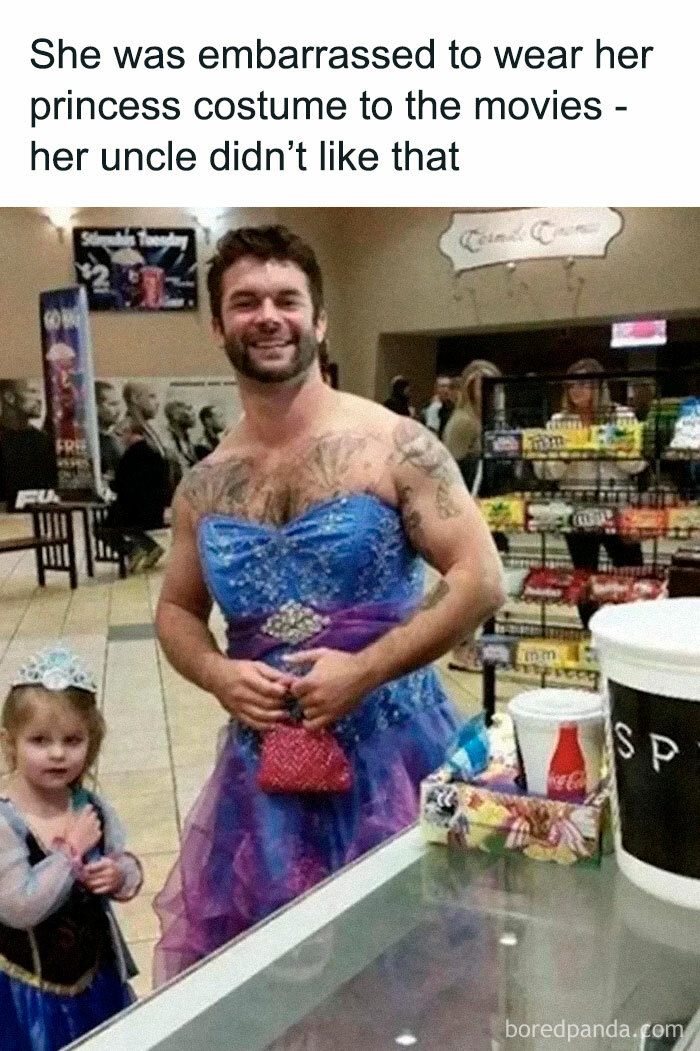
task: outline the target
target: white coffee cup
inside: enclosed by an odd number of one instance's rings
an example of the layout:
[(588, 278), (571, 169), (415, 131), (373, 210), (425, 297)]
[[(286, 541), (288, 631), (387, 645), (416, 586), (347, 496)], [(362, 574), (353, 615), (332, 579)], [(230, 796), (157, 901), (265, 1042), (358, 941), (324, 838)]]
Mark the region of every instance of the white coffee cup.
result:
[(575, 727), (578, 744), (585, 762), (585, 789), (582, 785), (582, 794), (587, 794), (595, 789), (601, 778), (605, 743), (603, 698), (594, 692), (570, 689), (547, 688), (520, 693), (508, 703), (508, 710), (513, 722), (529, 794), (547, 796), (550, 771), (560, 737), (560, 728)]

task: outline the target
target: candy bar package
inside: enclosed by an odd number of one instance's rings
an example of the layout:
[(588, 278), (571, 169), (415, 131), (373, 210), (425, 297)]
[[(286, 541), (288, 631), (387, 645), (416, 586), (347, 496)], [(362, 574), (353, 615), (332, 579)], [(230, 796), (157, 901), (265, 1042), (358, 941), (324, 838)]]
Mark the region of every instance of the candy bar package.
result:
[(519, 638), (504, 634), (496, 633), (482, 635), (479, 641), (479, 646), (482, 663), (506, 668), (510, 668), (514, 665)]
[(682, 402), (674, 428), (673, 435), (668, 452), (700, 452), (700, 399), (692, 397)]
[(637, 420), (618, 420), (592, 427), (592, 435), (594, 448), (607, 457), (633, 458), (641, 455), (642, 443), (642, 426)]
[(616, 573), (592, 574), (589, 581), (589, 595), (590, 599), (602, 605), (654, 599), (661, 597), (664, 591), (664, 580), (659, 577), (645, 576), (623, 572)]
[(662, 536), (666, 530), (666, 509), (644, 508), (627, 508), (617, 512), (617, 531), (625, 537), (634, 538), (649, 536)]
[(479, 505), (489, 527), (492, 531), (507, 530), (520, 530), (524, 528), (525, 522), (525, 505), (522, 497), (515, 495), (509, 495), (500, 497), (484, 498), (480, 499)]
[(566, 531), (573, 513), (572, 505), (563, 501), (552, 500), (548, 502), (528, 502), (526, 510), (526, 527), (528, 532), (551, 531)]
[(557, 458), (566, 454), (566, 440), (563, 430), (559, 430), (540, 428), (527, 428), (522, 431), (522, 454), (524, 458)]
[(585, 454), (593, 451), (594, 447), (592, 428), (580, 426), (571, 426), (573, 427), (564, 428), (560, 431), (564, 436), (564, 449), (567, 456), (575, 457), (576, 454)]
[(528, 668), (565, 669), (578, 666), (578, 642), (558, 639), (533, 638), (519, 640), (516, 655), (517, 664)]
[(620, 574), (602, 573), (604, 574), (592, 574), (589, 581), (589, 596), (592, 601), (601, 604), (620, 603), (632, 601), (632, 589), (633, 579)]
[(587, 589), (588, 574), (587, 570), (576, 570), (545, 568), (533, 568), (529, 572), (525, 582), (522, 594), (523, 599), (527, 601), (536, 601), (559, 602), (569, 604), (574, 604), (581, 600)]
[(576, 531), (589, 532), (600, 532), (612, 534), (616, 533), (616, 514), (614, 508), (610, 507), (588, 506), (575, 508), (571, 516), (571, 528)]
[(427, 841), (500, 855), (514, 850), (534, 860), (570, 865), (575, 864), (599, 866), (602, 856), (612, 851), (609, 816), (609, 790), (607, 782), (603, 782), (581, 804), (526, 795), (516, 782), (516, 767), (496, 762), (474, 784), (453, 780), (448, 769), (444, 766), (421, 783), (420, 820), (421, 831)]
[(526, 568), (504, 567), (503, 571), (507, 593), (510, 598), (519, 598), (522, 594), (524, 582), (530, 570)]
[(515, 430), (507, 431), (485, 431), (484, 436), (484, 454), (488, 457), (518, 458), (521, 454), (521, 432)]
[(675, 535), (687, 535), (696, 532), (700, 532), (700, 506), (687, 505), (670, 508), (666, 510), (667, 521), (666, 525), (668, 533)]

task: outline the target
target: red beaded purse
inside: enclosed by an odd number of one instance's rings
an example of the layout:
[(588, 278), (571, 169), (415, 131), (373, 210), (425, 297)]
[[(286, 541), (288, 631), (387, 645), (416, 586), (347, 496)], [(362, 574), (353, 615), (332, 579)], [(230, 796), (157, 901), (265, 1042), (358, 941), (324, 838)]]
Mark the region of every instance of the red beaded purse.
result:
[(282, 725), (264, 733), (257, 779), (258, 786), (267, 793), (340, 793), (348, 791), (352, 783), (352, 772), (349, 761), (333, 734), (327, 730), (312, 730), (300, 725)]

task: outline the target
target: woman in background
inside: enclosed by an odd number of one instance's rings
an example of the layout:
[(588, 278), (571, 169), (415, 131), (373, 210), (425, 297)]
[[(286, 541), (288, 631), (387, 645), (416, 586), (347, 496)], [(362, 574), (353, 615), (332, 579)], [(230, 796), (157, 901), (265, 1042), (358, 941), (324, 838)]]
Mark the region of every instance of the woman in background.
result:
[[(636, 417), (631, 408), (613, 403), (606, 380), (594, 378), (605, 371), (600, 362), (592, 358), (583, 358), (574, 363), (566, 372), (573, 378), (565, 383), (561, 411), (553, 415), (547, 425), (548, 429), (634, 421)], [(543, 480), (556, 483), (558, 487), (582, 499), (600, 499), (601, 490), (606, 496), (615, 490), (629, 489), (633, 478), (645, 469), (645, 460), (601, 459), (603, 460), (582, 459), (535, 461), (533, 465), (536, 475)], [(627, 541), (619, 536), (600, 533), (570, 533), (565, 536), (573, 567), (597, 570), (601, 546), (605, 549), (614, 567), (644, 565), (640, 543)], [(584, 602), (578, 606), (582, 623), (585, 627), (598, 606), (594, 603)]]

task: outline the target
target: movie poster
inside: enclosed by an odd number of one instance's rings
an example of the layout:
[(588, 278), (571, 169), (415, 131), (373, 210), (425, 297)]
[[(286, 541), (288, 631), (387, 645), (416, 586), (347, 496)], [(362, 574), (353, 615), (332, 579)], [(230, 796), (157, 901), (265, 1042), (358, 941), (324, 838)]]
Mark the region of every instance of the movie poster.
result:
[(96, 496), (100, 487), (100, 464), (92, 353), (85, 288), (74, 287), (40, 293), (40, 319), (47, 429), (53, 440), (56, 456), (58, 490), (63, 498), (86, 499)]
[(109, 377), (96, 380), (96, 397), (103, 476), (108, 485), (113, 479), (132, 423), (152, 446), (168, 461), (171, 486), (175, 486), (187, 469), (204, 458), (215, 449), (224, 433), (240, 418), (241, 410), (238, 385), (234, 377)]
[(194, 229), (183, 228), (91, 227), (74, 227), (73, 232), (75, 278), (87, 289), (89, 310), (150, 311), (193, 310), (197, 308), (196, 242)]
[[(225, 432), (241, 417), (241, 406), (238, 386), (235, 377), (105, 377), (94, 381), (97, 434), (103, 493), (113, 480), (133, 425), (168, 462), (171, 481), (175, 485), (188, 468), (214, 450)], [(0, 455), (6, 446), (11, 455), (7, 457), (15, 467), (12, 482), (13, 493), (20, 489), (29, 492), (58, 488), (58, 477), (54, 444), (50, 436), (51, 420), (47, 413), (43, 385), (40, 378), (0, 379)], [(3, 473), (0, 469), (0, 500)], [(43, 497), (35, 495), (32, 502)]]

